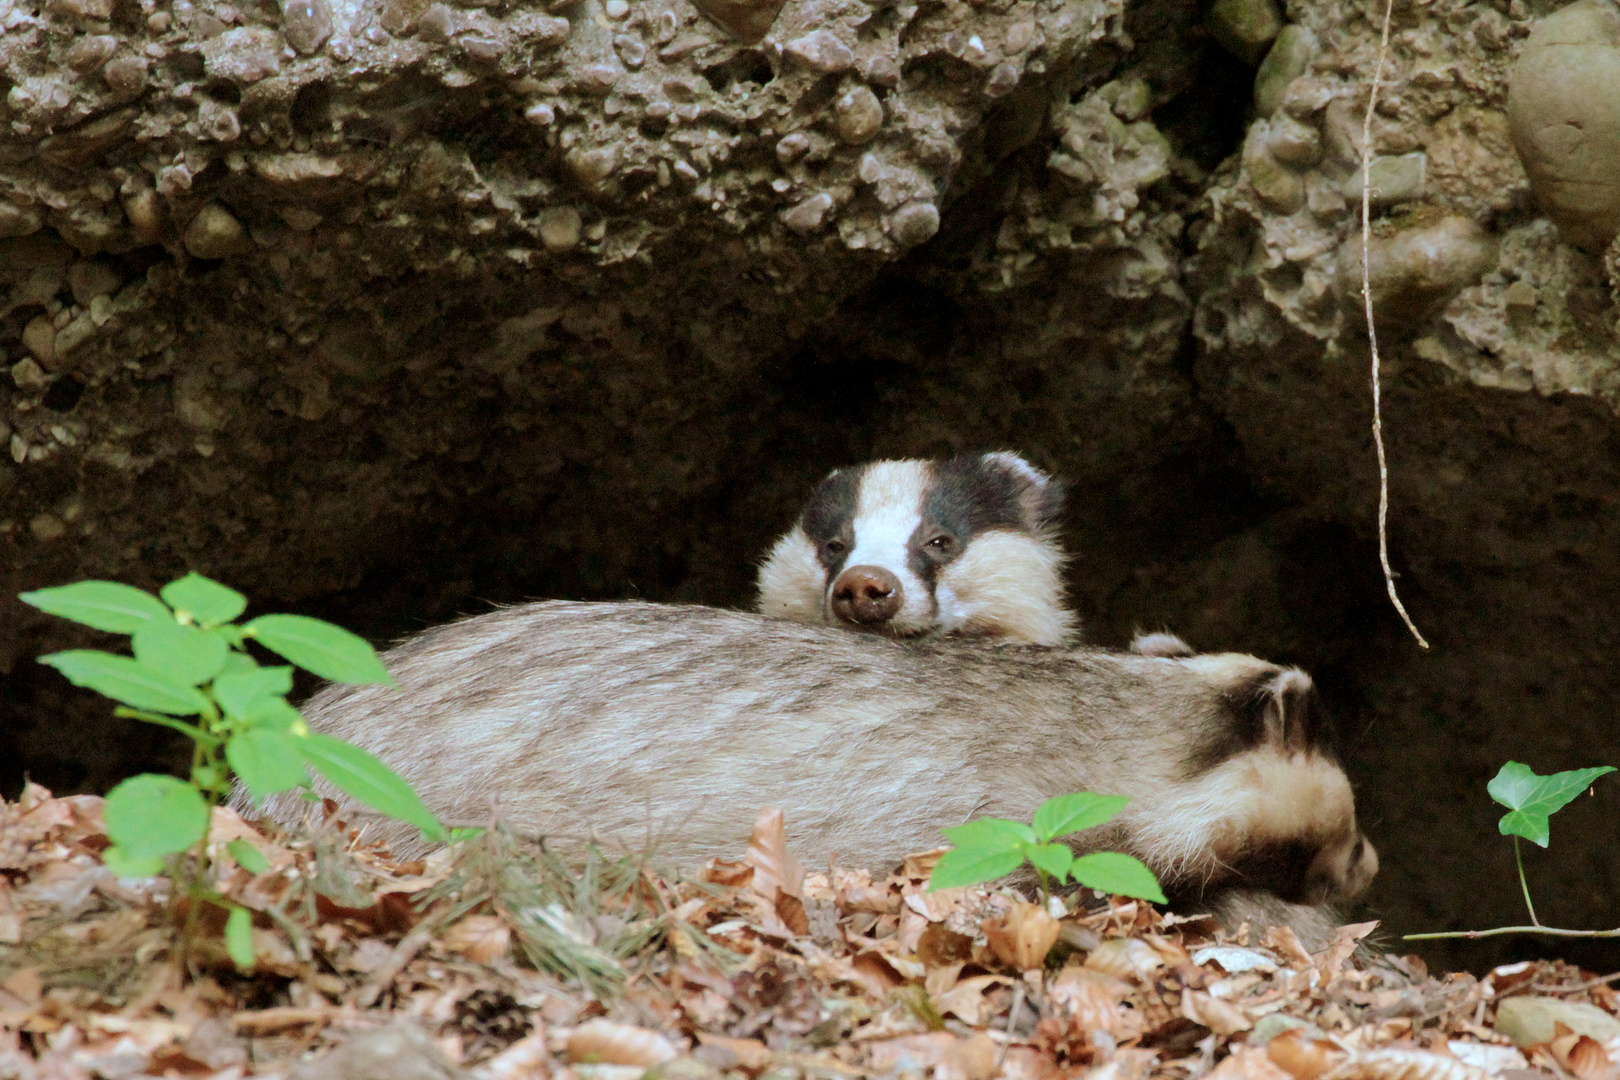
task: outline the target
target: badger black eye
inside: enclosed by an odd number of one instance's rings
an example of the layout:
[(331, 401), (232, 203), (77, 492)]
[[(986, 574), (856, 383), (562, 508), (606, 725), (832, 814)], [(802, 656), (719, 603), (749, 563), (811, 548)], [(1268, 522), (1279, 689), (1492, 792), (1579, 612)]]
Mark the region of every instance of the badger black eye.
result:
[(955, 538), (947, 534), (939, 534), (926, 541), (924, 547), (933, 556), (944, 556), (953, 555), (957, 549), (957, 542)]
[(825, 542), (822, 546), (821, 550), (823, 555), (829, 557), (834, 557), (843, 553), (847, 549), (847, 545), (842, 541), (838, 539), (833, 539)]

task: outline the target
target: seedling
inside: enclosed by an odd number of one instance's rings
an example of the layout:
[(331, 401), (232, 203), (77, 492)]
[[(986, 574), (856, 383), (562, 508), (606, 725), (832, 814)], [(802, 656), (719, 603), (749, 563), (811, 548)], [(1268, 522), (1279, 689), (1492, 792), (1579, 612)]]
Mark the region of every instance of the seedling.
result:
[(929, 890), (980, 884), (1006, 875), (1029, 863), (1037, 873), (1044, 900), (1049, 897), (1053, 882), (1060, 886), (1072, 878), (1077, 883), (1100, 891), (1163, 903), (1167, 901), (1152, 871), (1137, 858), (1118, 852), (1097, 852), (1077, 857), (1061, 837), (1107, 823), (1130, 801), (1126, 798), (1082, 792), (1055, 797), (1038, 807), (1030, 825), (1007, 819), (982, 818), (942, 830), (954, 846), (937, 863), (929, 879)]
[(1540, 776), (1521, 763), (1508, 762), (1489, 783), (1487, 789), (1492, 798), (1510, 811), (1499, 820), (1499, 833), (1512, 836), (1519, 880), (1531, 922), (1528, 926), (1504, 927), (1478, 931), (1435, 932), (1405, 935), (1406, 940), (1418, 940), (1460, 937), (1475, 938), (1515, 933), (1528, 933), (1574, 937), (1620, 937), (1620, 928), (1609, 930), (1571, 930), (1547, 927), (1540, 923), (1532, 902), (1522, 861), (1520, 838), (1527, 839), (1545, 849), (1550, 843), (1550, 817), (1591, 786), (1596, 779), (1617, 769), (1609, 766), (1581, 769)]
[[(318, 618), (271, 613), (237, 625), (248, 601), (241, 594), (194, 572), (163, 587), (159, 597), (126, 584), (93, 580), (21, 594), (21, 600), (39, 609), (106, 632), (131, 635), (132, 657), (91, 649), (66, 650), (39, 658), (75, 683), (122, 702), (114, 714), (179, 730), (193, 741), (190, 782), (166, 775), (143, 773), (119, 783), (107, 796), (104, 813), (111, 846), (102, 853), (105, 865), (120, 877), (147, 877), (166, 871), (190, 903), (181, 948), (189, 947), (201, 903), (213, 904), (228, 911), (224, 940), (232, 960), (243, 969), (253, 966), (250, 913), (213, 889), (207, 848), (212, 809), (229, 795), (234, 774), (257, 801), (308, 784), (310, 767), (359, 802), (420, 828), (427, 838), (440, 842), (454, 839), (399, 776), (365, 750), (310, 729), (285, 697), (292, 687), (292, 666), (261, 666), (245, 648), (248, 640), (323, 678), (339, 682), (393, 685), (373, 647), (357, 636)], [(262, 854), (243, 840), (226, 845), (232, 859), (252, 873), (268, 869)]]

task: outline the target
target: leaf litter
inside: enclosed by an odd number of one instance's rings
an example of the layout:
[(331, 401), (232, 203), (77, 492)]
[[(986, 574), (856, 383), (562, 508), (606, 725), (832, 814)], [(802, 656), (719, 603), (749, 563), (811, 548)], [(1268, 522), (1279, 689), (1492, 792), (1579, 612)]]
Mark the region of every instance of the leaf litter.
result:
[(1473, 975), (1430, 976), (1417, 958), (1378, 954), (1368, 941), (1375, 924), (1350, 925), (1314, 954), (1288, 928), (1227, 933), (1205, 918), (1164, 915), (1143, 902), (1094, 895), (1074, 913), (1028, 901), (1011, 890), (965, 887), (925, 891), (938, 852), (915, 855), (888, 877), (837, 867), (808, 871), (786, 848), (780, 811), (765, 811), (741, 859), (712, 861), (698, 876), (661, 875), (651, 858), (563, 857), (496, 828), (418, 862), (400, 862), (331, 816), (307, 835), (290, 836), (214, 809), (222, 894), (253, 912), (253, 971), (237, 972), (224, 951), (223, 918), (202, 910), (187, 971), (174, 962), (175, 927), (184, 921), (163, 878), (118, 879), (100, 861), (109, 844), (99, 797), (57, 797), (31, 783), (16, 802), (0, 802), (0, 1080), (285, 1077), (289, 1080), (830, 1080), (865, 1076), (976, 1080), (1140, 1080), (1151, 1077), (1221, 1080), (1620, 1080), (1620, 998), (1607, 982), (1560, 962), (1527, 962)]

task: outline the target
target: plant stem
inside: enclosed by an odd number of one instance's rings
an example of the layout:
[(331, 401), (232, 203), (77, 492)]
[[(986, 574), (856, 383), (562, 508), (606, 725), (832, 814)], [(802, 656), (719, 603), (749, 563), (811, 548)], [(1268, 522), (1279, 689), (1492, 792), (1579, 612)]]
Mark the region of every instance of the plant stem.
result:
[(1502, 927), (1486, 930), (1477, 930), (1421, 933), (1403, 935), (1403, 940), (1425, 940), (1449, 938), (1480, 938), (1519, 933), (1566, 937), (1593, 938), (1620, 938), (1620, 928), (1605, 930), (1572, 930), (1546, 927), (1539, 924), (1531, 926)]
[(1529, 914), (1533, 925), (1538, 927), (1541, 925), (1534, 909), (1528, 889), (1527, 882), (1523, 867), (1519, 836), (1514, 834), (1513, 838), (1516, 862), (1519, 878)]
[(1036, 866), (1041, 892), (1043, 908), (1049, 908), (1050, 893), (1048, 883), (1048, 874), (1038, 866)]

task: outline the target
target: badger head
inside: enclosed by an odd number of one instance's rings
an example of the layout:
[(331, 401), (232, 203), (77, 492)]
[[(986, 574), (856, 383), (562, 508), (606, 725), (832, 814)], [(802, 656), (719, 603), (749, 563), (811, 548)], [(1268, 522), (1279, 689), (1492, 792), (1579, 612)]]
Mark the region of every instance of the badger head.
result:
[(997, 637), (1039, 644), (1061, 644), (1071, 632), (1075, 617), (1065, 609), (1061, 573), (1064, 557), (1057, 538), (1062, 502), (1061, 485), (1014, 453), (997, 452), (941, 460), (880, 461), (833, 471), (818, 485), (792, 529), (775, 543), (759, 574), (759, 609), (763, 614), (902, 637), (938, 632)]

